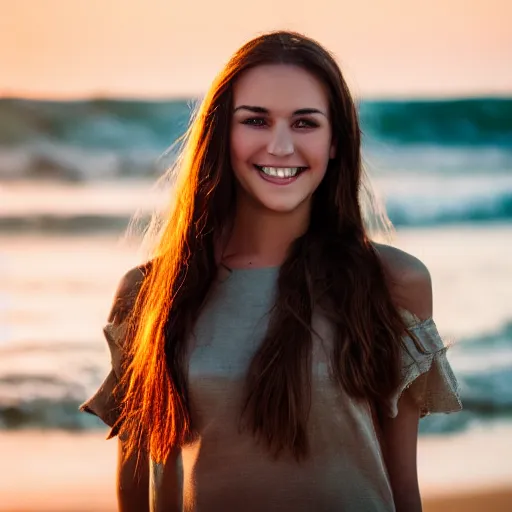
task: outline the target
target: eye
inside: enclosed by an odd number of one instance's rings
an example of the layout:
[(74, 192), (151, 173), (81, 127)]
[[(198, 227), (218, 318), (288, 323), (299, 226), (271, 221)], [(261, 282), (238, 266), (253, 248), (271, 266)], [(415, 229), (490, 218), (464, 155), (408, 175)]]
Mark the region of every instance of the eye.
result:
[(312, 120), (308, 119), (299, 119), (294, 123), (295, 127), (302, 129), (315, 128), (319, 126), (318, 123)]
[(261, 117), (257, 117), (259, 118), (249, 118), (245, 119), (240, 123), (247, 125), (257, 127), (262, 127), (266, 125), (267, 124), (265, 119)]

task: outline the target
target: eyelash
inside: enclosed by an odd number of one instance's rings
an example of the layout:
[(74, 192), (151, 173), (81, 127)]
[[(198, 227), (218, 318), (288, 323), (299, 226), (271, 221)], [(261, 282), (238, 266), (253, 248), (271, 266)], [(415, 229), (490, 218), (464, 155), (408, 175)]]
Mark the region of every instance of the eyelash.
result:
[[(257, 128), (261, 128), (265, 125), (258, 123), (262, 122), (266, 123), (266, 119), (262, 117), (253, 117), (244, 120), (240, 123)], [(294, 124), (300, 123), (304, 123), (306, 125), (298, 129), (308, 129), (315, 128), (319, 126), (316, 122), (306, 119), (298, 119)]]

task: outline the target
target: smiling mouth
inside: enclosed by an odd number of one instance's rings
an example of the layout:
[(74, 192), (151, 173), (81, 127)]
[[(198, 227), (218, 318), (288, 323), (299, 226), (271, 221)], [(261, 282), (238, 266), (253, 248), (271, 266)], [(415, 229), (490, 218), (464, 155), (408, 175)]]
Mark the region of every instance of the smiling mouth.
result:
[(304, 171), (308, 169), (308, 167), (273, 167), (261, 166), (254, 164), (254, 167), (259, 171), (263, 173), (268, 176), (276, 178), (291, 178), (297, 176)]

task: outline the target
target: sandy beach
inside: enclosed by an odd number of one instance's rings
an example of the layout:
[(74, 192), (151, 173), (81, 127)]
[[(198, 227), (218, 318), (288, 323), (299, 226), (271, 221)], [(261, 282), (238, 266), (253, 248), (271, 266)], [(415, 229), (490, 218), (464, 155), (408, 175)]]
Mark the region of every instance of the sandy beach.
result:
[[(114, 473), (116, 453), (116, 441), (104, 441), (104, 432), (72, 434), (57, 432), (5, 432), (0, 435), (0, 473), (0, 512), (107, 512), (116, 510), (114, 486)], [(512, 443), (512, 428), (503, 428), (459, 435), (452, 437), (428, 438), (420, 440), (418, 455), (420, 480), (425, 512), (503, 512), (512, 510)]]

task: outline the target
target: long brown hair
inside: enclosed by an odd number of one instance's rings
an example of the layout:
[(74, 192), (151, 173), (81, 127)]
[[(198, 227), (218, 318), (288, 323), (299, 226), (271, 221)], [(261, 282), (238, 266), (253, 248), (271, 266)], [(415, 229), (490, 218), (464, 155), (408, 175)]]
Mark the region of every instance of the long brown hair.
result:
[(242, 424), (276, 456), (288, 449), (298, 460), (308, 455), (307, 425), (309, 410), (312, 339), (311, 324), (313, 310), (319, 307), (336, 328), (332, 359), (333, 375), (338, 385), (353, 398), (380, 405), (398, 386), (401, 339), (405, 326), (391, 298), (385, 274), (365, 227), (360, 196), (362, 184), (361, 137), (356, 108), (346, 83), (333, 57), (317, 42), (300, 34), (280, 31), (266, 34), (251, 40), (238, 50), (215, 80), (200, 107), (187, 135), (174, 194), (174, 205), (165, 222), (132, 313), (129, 332), (130, 351), (122, 385), (124, 395), (119, 429), (132, 448), (144, 444), (156, 461), (164, 461), (172, 450), (193, 438), (194, 430), (191, 418), (186, 375), (186, 344), (205, 298), (217, 274), (214, 248), (223, 227), (233, 212), (235, 188), (228, 147), (232, 112), (233, 84), (246, 70), (265, 64), (286, 64), (299, 66), (316, 76), (327, 87), (336, 157), (330, 161), (325, 177), (313, 196), (310, 225), (306, 233), (294, 241), (279, 273), (275, 305), (271, 313), (268, 331), (247, 371), (245, 400), (240, 411)]

